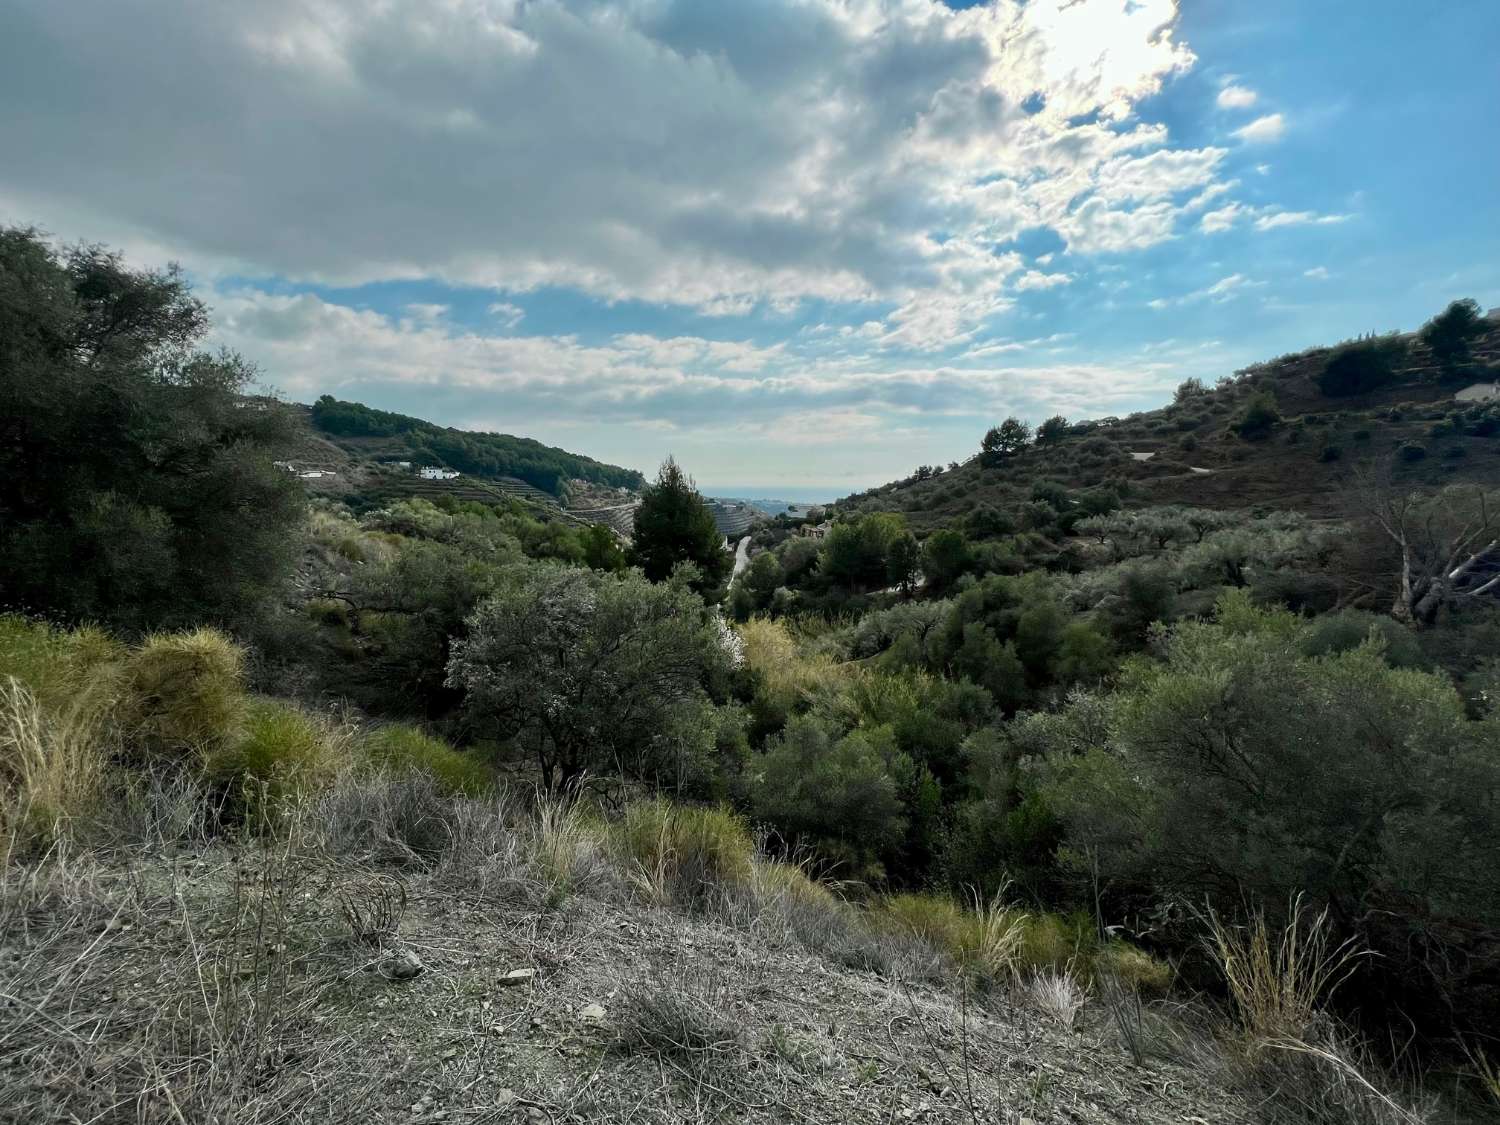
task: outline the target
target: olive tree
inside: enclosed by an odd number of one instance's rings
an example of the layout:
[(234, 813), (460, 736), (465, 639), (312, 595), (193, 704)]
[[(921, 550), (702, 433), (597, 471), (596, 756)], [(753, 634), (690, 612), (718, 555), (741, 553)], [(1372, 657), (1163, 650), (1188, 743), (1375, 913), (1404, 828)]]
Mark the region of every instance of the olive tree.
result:
[(466, 711), (477, 726), (514, 741), (533, 756), (548, 790), (562, 790), (591, 770), (648, 778), (660, 772), (668, 734), (686, 711), (703, 711), (707, 685), (733, 658), (722, 631), (690, 590), (670, 583), (652, 584), (635, 570), (618, 575), (530, 564), (508, 569), (497, 591), (468, 618), (467, 637), (454, 642), (446, 683), (464, 692)]

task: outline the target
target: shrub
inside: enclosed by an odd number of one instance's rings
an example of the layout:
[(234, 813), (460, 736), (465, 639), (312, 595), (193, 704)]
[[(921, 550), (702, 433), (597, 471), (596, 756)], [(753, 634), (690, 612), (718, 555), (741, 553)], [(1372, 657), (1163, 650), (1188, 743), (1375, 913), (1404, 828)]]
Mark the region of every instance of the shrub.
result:
[(1381, 388), (1394, 380), (1397, 366), (1405, 357), (1406, 344), (1397, 337), (1389, 336), (1344, 344), (1333, 351), (1318, 378), (1319, 390), (1328, 397), (1341, 397), (1363, 393)]
[(1342, 457), (1343, 451), (1341, 447), (1333, 444), (1329, 444), (1322, 447), (1319, 454), (1319, 461), (1325, 463), (1329, 463), (1337, 461)]
[(617, 849), (634, 865), (633, 880), (647, 898), (656, 902), (701, 903), (717, 888), (738, 886), (750, 880), (755, 847), (744, 821), (727, 809), (675, 806), (662, 797), (629, 805), (613, 833)]
[(1425, 459), (1427, 455), (1427, 448), (1418, 442), (1408, 441), (1401, 444), (1396, 451), (1399, 458), (1406, 462), (1415, 462)]
[(293, 705), (268, 699), (256, 699), (246, 707), (242, 735), (209, 755), (205, 766), (210, 780), (224, 792), (227, 808), (249, 820), (275, 815), (286, 802), (327, 788), (350, 761), (350, 735)]
[(429, 774), (447, 792), (477, 796), (489, 789), (491, 784), (490, 772), (481, 762), (412, 726), (394, 724), (378, 728), (363, 741), (361, 748), (372, 761), (399, 772), (423, 772)]
[(173, 757), (208, 753), (234, 740), (245, 714), (242, 651), (223, 634), (208, 628), (191, 632), (153, 635), (129, 656), (125, 670), (127, 733), (149, 754)]
[(1231, 428), (1240, 437), (1247, 440), (1255, 440), (1265, 436), (1282, 420), (1274, 398), (1269, 392), (1262, 391), (1252, 394), (1246, 402)]

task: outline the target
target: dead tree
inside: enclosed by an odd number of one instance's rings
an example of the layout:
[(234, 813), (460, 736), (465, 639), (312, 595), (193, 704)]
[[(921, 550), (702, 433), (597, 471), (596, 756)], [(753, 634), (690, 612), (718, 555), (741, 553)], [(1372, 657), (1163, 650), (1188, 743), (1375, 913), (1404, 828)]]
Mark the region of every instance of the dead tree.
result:
[(1397, 489), (1388, 480), (1364, 482), (1364, 507), (1379, 530), (1395, 545), (1400, 555), (1392, 613), (1400, 621), (1419, 626), (1430, 625), (1444, 606), (1500, 594), (1500, 491), (1477, 485), (1453, 485), (1435, 492)]

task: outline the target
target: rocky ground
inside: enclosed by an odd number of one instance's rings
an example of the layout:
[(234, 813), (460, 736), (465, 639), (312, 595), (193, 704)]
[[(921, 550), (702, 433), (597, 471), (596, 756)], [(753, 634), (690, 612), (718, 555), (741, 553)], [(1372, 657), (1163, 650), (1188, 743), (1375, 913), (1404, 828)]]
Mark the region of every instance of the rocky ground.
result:
[(1211, 1069), (1164, 1056), (1133, 1064), (1107, 1011), (1087, 1006), (1071, 1027), (1016, 988), (971, 995), (920, 973), (908, 980), (835, 965), (757, 919), (643, 905), (627, 886), (601, 878), (565, 895), (491, 856), (485, 871), (338, 864), (294, 849), (217, 848), (50, 860), (7, 874), (0, 942), (0, 1121), (347, 1122), (768, 1122), (1223, 1123), (1255, 1120), (1249, 1103), (1215, 1084)]

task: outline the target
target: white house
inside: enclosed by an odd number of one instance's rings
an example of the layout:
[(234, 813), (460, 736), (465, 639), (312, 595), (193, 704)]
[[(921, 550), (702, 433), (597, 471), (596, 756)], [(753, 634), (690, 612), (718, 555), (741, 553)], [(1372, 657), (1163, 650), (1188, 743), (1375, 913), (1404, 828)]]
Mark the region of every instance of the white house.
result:
[(418, 470), (419, 476), (425, 480), (447, 480), (456, 478), (460, 475), (458, 471), (437, 467), (424, 467)]

